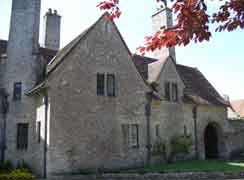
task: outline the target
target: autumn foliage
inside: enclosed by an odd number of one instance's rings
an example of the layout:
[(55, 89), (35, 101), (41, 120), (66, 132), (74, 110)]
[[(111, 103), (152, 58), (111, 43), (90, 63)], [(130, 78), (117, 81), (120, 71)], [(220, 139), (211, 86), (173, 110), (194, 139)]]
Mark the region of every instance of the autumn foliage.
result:
[[(146, 41), (144, 45), (138, 48), (139, 51), (142, 55), (149, 51), (154, 51), (155, 49), (159, 49), (163, 47), (170, 47), (178, 45), (186, 45), (193, 41), (197, 43), (210, 40), (211, 34), (209, 27), (210, 23), (218, 23), (216, 30), (220, 32), (225, 30), (232, 31), (238, 28), (244, 29), (244, 0), (156, 0), (160, 5), (160, 3), (166, 7), (170, 2), (172, 11), (176, 16), (176, 20), (175, 24), (171, 27), (162, 27), (154, 34), (150, 36), (146, 36), (145, 39)], [(109, 12), (109, 19), (119, 18), (121, 14), (119, 7), (119, 0), (106, 0), (99, 3), (98, 7), (102, 10)], [(212, 14), (211, 15), (207, 13), (207, 1), (212, 1), (217, 3), (219, 1), (224, 3), (219, 7), (218, 11)]]

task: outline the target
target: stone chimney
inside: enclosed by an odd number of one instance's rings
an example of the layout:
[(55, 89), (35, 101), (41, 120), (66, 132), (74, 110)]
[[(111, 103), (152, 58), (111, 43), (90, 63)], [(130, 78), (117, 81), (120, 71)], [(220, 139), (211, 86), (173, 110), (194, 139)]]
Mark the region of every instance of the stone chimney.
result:
[[(152, 14), (152, 19), (153, 33), (155, 33), (163, 27), (167, 28), (173, 26), (173, 21), (172, 10), (168, 8), (160, 7), (157, 12), (153, 15)], [(169, 48), (163, 47), (163, 48), (154, 52), (154, 57), (157, 59), (163, 60), (165, 59), (169, 56), (171, 56), (174, 60), (176, 62), (175, 48), (173, 47)]]
[(47, 13), (45, 14), (44, 19), (44, 34), (43, 43), (44, 47), (55, 50), (58, 50), (60, 47), (60, 33), (61, 21), (61, 17), (62, 16), (58, 15), (57, 10), (54, 10), (52, 13), (52, 9), (49, 9)]

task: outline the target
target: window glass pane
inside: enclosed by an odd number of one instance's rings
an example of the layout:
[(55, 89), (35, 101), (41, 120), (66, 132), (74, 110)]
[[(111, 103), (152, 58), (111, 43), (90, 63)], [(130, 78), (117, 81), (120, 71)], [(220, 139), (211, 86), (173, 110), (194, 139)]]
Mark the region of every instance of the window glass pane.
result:
[(14, 83), (13, 98), (13, 100), (21, 100), (22, 87), (22, 83), (21, 82), (18, 82)]
[(133, 124), (132, 126), (131, 124), (131, 146), (134, 147), (139, 147), (139, 133), (138, 135), (139, 131), (138, 126), (137, 124)]
[(160, 129), (160, 125), (156, 125), (155, 129), (156, 133), (155, 131), (156, 137), (160, 137), (160, 131), (159, 133)]
[(176, 102), (177, 100), (178, 102), (178, 88), (176, 83), (173, 83), (172, 86), (172, 100)]
[(99, 95), (103, 96), (104, 95), (104, 91), (105, 77), (104, 79), (105, 75), (103, 74), (97, 74), (97, 95)]
[(170, 99), (170, 84), (171, 83), (167, 82), (165, 84), (165, 99), (169, 101)]
[(112, 74), (108, 74), (107, 77), (107, 95), (110, 96), (115, 96), (115, 76)]
[(129, 146), (129, 124), (122, 124), (122, 128), (123, 140), (123, 145), (127, 147)]
[(18, 123), (17, 126), (17, 149), (22, 150), (26, 150), (28, 146), (28, 123)]

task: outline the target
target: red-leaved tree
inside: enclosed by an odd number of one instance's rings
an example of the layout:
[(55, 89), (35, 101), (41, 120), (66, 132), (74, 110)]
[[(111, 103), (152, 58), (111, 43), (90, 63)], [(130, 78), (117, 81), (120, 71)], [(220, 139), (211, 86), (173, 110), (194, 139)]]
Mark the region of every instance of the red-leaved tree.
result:
[[(163, 3), (166, 8), (170, 1), (172, 5), (171, 7), (172, 11), (176, 14), (176, 21), (173, 26), (168, 28), (162, 27), (154, 34), (150, 36), (146, 36), (145, 39), (146, 41), (144, 45), (139, 47), (138, 49), (141, 54), (145, 54), (145, 52), (152, 51), (159, 49), (163, 47), (170, 47), (178, 45), (187, 45), (191, 41), (198, 42), (207, 41), (211, 38), (211, 33), (209, 29), (209, 24), (214, 23), (218, 23), (218, 28), (217, 26), (216, 31), (232, 31), (238, 28), (244, 29), (244, 0), (212, 0), (214, 2), (221, 1), (224, 3), (219, 7), (218, 11), (212, 14), (211, 15), (207, 14), (207, 6), (206, 2), (211, 0), (156, 0), (158, 4), (159, 3)], [(108, 18), (112, 20), (115, 18), (119, 18), (121, 14), (119, 7), (119, 0), (107, 0), (100, 2), (97, 6), (102, 10), (109, 12)]]

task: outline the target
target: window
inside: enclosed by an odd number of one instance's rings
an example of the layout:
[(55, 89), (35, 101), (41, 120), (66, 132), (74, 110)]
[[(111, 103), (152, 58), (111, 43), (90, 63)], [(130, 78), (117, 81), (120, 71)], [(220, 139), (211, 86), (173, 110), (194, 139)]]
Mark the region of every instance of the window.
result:
[(124, 146), (126, 147), (139, 148), (139, 125), (137, 124), (131, 124), (133, 125), (127, 124), (122, 124), (123, 143)]
[(38, 143), (42, 142), (41, 141), (41, 123), (39, 120), (37, 123), (37, 129)]
[(177, 102), (178, 100), (178, 87), (176, 83), (172, 83), (172, 101)]
[(169, 101), (170, 101), (170, 84), (171, 83), (167, 82), (165, 84), (165, 99)]
[(13, 96), (13, 100), (18, 101), (16, 100), (21, 100), (22, 88), (22, 83), (20, 82), (16, 82), (15, 84), (14, 82)]
[[(105, 96), (105, 92), (107, 96), (115, 96), (115, 75), (113, 74), (107, 74), (105, 79), (105, 74), (97, 74), (97, 95), (100, 96)], [(105, 81), (106, 78), (106, 82)], [(106, 83), (106, 85), (104, 84)], [(106, 88), (106, 92), (105, 90)]]
[(184, 136), (187, 136), (188, 131), (187, 133), (187, 128), (185, 124), (184, 126)]
[(132, 124), (131, 127), (131, 145), (130, 143), (131, 147), (138, 148), (139, 146), (139, 131), (138, 124)]
[(126, 147), (130, 146), (129, 145), (129, 124), (122, 124), (122, 128), (123, 140), (123, 145)]
[(115, 76), (112, 74), (108, 74), (107, 77), (107, 95), (110, 96), (115, 96)]
[(105, 94), (105, 86), (104, 88), (105, 80), (105, 75), (103, 74), (97, 74), (97, 95), (100, 96), (104, 96)]
[(28, 147), (28, 123), (18, 123), (17, 126), (17, 149), (20, 150), (26, 150)]
[(158, 123), (155, 127), (155, 131), (156, 137), (160, 137), (160, 125)]

